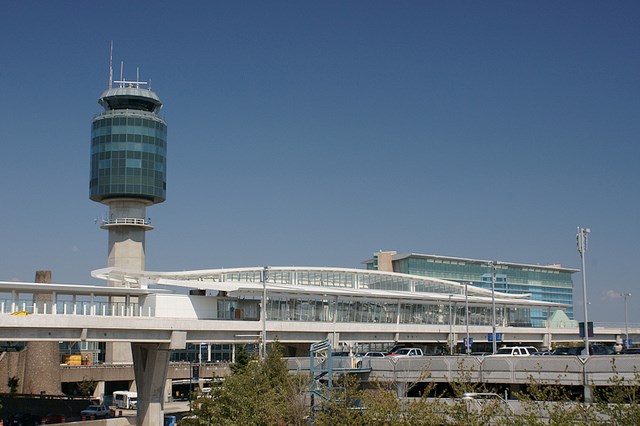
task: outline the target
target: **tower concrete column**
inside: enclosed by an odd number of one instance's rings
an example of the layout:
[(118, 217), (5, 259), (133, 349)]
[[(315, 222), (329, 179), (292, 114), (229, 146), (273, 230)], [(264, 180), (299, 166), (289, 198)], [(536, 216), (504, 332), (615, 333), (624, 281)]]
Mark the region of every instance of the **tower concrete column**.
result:
[(131, 343), (131, 347), (134, 364), (134, 373), (138, 391), (137, 410), (137, 426), (153, 426), (162, 425), (164, 421), (164, 398), (170, 353), (170, 344)]
[[(133, 270), (144, 270), (145, 256), (145, 233), (152, 228), (146, 217), (146, 205), (151, 203), (145, 200), (127, 199), (116, 199), (103, 202), (109, 205), (109, 219), (104, 221), (102, 228), (109, 231), (108, 265), (114, 267)], [(118, 285), (113, 282), (108, 285)]]

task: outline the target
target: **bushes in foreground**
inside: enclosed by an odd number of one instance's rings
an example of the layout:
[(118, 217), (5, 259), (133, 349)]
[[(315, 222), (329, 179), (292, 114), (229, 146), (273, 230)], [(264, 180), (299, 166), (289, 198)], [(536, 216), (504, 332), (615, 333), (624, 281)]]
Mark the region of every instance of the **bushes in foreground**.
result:
[[(312, 425), (321, 426), (352, 425), (408, 426), (413, 425), (467, 425), (471, 426), (506, 425), (640, 425), (640, 376), (637, 372), (632, 383), (626, 383), (617, 373), (612, 362), (614, 374), (609, 387), (596, 395), (596, 402), (592, 404), (579, 403), (564, 387), (538, 383), (531, 377), (527, 390), (516, 394), (522, 408), (515, 414), (504, 400), (485, 385), (471, 381), (471, 371), (464, 371), (462, 360), (459, 365), (459, 379), (450, 384), (450, 398), (444, 398), (433, 384), (428, 384), (419, 398), (403, 399), (397, 398), (397, 382), (369, 382), (365, 388), (356, 375), (337, 375), (333, 383), (332, 398), (325, 400), (319, 397), (311, 398), (308, 392), (310, 378), (289, 374), (278, 345), (274, 345), (265, 361), (246, 360), (234, 368), (234, 372), (220, 388), (213, 390), (211, 397), (198, 397), (192, 405), (193, 415), (180, 421), (181, 425), (191, 426), (210, 425)], [(421, 381), (428, 381), (428, 366)], [(464, 398), (471, 393), (477, 396)]]

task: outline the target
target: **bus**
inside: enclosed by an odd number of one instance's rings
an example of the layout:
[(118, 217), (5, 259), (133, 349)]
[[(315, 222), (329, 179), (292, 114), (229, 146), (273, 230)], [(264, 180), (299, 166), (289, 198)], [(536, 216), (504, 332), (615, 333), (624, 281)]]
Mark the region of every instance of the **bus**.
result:
[(123, 391), (114, 391), (113, 394), (113, 403), (117, 408), (126, 409), (136, 409), (137, 405), (137, 392)]

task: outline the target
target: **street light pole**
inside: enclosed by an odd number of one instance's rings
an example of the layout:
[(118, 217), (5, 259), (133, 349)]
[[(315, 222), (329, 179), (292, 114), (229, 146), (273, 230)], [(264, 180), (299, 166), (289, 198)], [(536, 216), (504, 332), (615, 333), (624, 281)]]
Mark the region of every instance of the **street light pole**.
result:
[(266, 343), (267, 339), (266, 322), (266, 312), (267, 294), (266, 283), (268, 279), (269, 266), (264, 266), (261, 272), (261, 280), (263, 285), (262, 306), (261, 305), (262, 310), (261, 314), (262, 318), (262, 338), (260, 352), (262, 360), (266, 359)]
[(631, 293), (620, 293), (622, 294), (620, 295), (624, 297), (624, 302), (625, 322), (625, 330), (626, 338), (624, 348), (630, 348), (629, 339), (628, 316), (627, 303), (627, 298), (631, 296)]
[[(585, 359), (589, 357), (589, 347), (588, 312), (588, 308), (586, 288), (585, 254), (587, 250), (587, 239), (590, 229), (586, 228), (578, 227), (577, 242), (577, 247), (581, 257), (582, 269), (583, 294), (584, 316)], [(587, 404), (593, 402), (592, 386), (587, 383), (587, 371), (585, 367), (584, 372), (583, 384), (584, 390), (584, 400)]]
[(449, 343), (450, 355), (453, 355), (453, 327), (452, 306), (452, 296), (450, 293), (448, 297), (449, 299)]
[(496, 272), (496, 263), (494, 260), (491, 264), (492, 271), (491, 272), (491, 277), (492, 299), (492, 353), (495, 354), (497, 353), (496, 330), (496, 313), (495, 294)]
[(466, 336), (466, 354), (469, 355), (470, 353), (470, 345), (469, 324), (469, 315), (468, 294), (468, 282), (465, 282), (465, 314)]
[(586, 228), (578, 227), (577, 242), (577, 247), (581, 257), (582, 269), (583, 294), (584, 316), (584, 325), (585, 347), (585, 351), (587, 358), (589, 355), (589, 343), (588, 320), (587, 294), (586, 289), (585, 254), (587, 250), (587, 239), (590, 229)]

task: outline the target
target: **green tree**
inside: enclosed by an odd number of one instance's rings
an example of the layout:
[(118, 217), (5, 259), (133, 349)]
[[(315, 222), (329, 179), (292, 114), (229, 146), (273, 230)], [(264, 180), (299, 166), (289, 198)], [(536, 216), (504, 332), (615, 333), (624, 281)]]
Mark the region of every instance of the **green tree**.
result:
[(524, 413), (515, 416), (519, 423), (533, 426), (542, 425), (554, 425), (559, 426), (579, 424), (597, 424), (597, 418), (595, 410), (583, 403), (575, 400), (565, 386), (559, 385), (559, 379), (554, 383), (547, 383), (536, 381), (533, 376), (529, 374), (529, 382), (526, 391), (518, 392), (516, 396), (522, 405)]
[(230, 367), (232, 372), (235, 373), (241, 372), (249, 363), (253, 358), (248, 352), (245, 345), (243, 345), (238, 347), (238, 349), (235, 355), (235, 361)]
[(214, 390), (210, 397), (198, 397), (192, 405), (195, 418), (182, 420), (180, 425), (254, 425), (258, 426), (277, 425), (304, 425), (304, 393), (305, 385), (298, 376), (290, 375), (282, 356), (279, 344), (275, 343), (271, 347), (267, 357), (264, 361), (251, 360), (228, 377), (220, 388)]
[[(375, 381), (361, 381), (358, 375), (348, 375), (338, 376), (334, 384), (334, 399), (326, 401), (314, 415), (314, 425), (324, 426), (337, 425), (398, 426), (437, 426), (451, 424), (447, 415), (448, 403), (435, 395), (436, 384), (428, 380), (430, 376), (429, 365), (425, 365), (417, 382)], [(413, 389), (417, 384), (427, 382), (426, 386), (421, 391), (421, 396), (413, 399), (403, 399), (398, 397), (398, 389), (401, 388), (403, 392)]]
[(15, 376), (11, 376), (8, 380), (7, 386), (9, 387), (11, 396), (12, 395), (16, 395), (19, 384), (19, 380), (20, 379)]
[(78, 392), (79, 390), (80, 395), (85, 396), (89, 396), (93, 394), (97, 385), (97, 381), (94, 380), (85, 376), (82, 381), (77, 384)]
[(611, 366), (613, 375), (609, 380), (609, 385), (596, 395), (596, 407), (602, 418), (607, 418), (607, 424), (612, 426), (635, 425), (640, 425), (640, 374), (634, 366), (634, 375), (632, 380), (626, 380), (618, 373), (614, 358), (611, 359)]
[[(351, 374), (336, 375), (333, 380), (331, 393), (324, 393), (328, 396), (328, 400), (320, 400), (316, 397), (314, 412), (312, 413), (314, 426), (351, 425), (366, 425), (366, 413), (365, 409), (368, 408), (364, 399), (364, 394), (358, 376)], [(369, 424), (373, 424), (370, 420)]]

